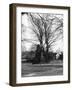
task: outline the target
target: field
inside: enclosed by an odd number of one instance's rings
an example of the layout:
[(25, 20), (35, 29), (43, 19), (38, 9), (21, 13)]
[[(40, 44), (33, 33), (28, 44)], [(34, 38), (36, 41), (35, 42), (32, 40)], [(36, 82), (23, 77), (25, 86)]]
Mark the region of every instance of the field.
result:
[(58, 60), (54, 60), (54, 61), (49, 62), (51, 63), (43, 64), (36, 64), (26, 63), (22, 63), (22, 74), (21, 72), (22, 77), (26, 77), (39, 76), (50, 76), (59, 75), (63, 75), (63, 62), (60, 60), (56, 61)]

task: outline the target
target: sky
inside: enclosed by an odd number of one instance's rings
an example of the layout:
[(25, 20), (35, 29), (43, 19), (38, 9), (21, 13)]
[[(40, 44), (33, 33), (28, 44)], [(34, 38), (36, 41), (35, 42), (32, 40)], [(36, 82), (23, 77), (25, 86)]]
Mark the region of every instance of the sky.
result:
[[(22, 40), (25, 39), (29, 40), (30, 38), (32, 42), (28, 41), (22, 41), (22, 51), (30, 51), (33, 44), (34, 43), (40, 44), (39, 43), (39, 42), (36, 36), (33, 32), (31, 28), (32, 26), (30, 20), (29, 22), (29, 18), (26, 14), (22, 14), (22, 31), (21, 29), (22, 33), (21, 37), (22, 35)], [(54, 46), (51, 47), (52, 51), (56, 52), (61, 51), (63, 51), (63, 40), (61, 39), (56, 41)]]

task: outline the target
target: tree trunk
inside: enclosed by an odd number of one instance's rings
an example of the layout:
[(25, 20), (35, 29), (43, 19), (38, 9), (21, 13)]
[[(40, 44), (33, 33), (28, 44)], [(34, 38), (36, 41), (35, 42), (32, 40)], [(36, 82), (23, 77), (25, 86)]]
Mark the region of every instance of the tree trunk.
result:
[(40, 57), (40, 62), (42, 62), (42, 58), (43, 52), (43, 42), (41, 40), (40, 45), (40, 50), (41, 48)]
[(45, 61), (48, 62), (49, 61), (48, 58), (48, 54), (49, 52), (48, 47), (48, 43), (46, 43), (46, 54)]
[(48, 62), (48, 54), (49, 50), (48, 43), (48, 34), (46, 30), (47, 26), (46, 22), (44, 23), (45, 35), (45, 42), (46, 46), (45, 57), (45, 62)]

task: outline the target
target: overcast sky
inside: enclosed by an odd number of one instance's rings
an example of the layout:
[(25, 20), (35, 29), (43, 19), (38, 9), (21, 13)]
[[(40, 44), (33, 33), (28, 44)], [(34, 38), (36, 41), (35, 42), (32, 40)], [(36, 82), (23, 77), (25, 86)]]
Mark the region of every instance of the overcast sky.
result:
[[(26, 51), (24, 50), (29, 51), (30, 51), (33, 44), (34, 43), (38, 43), (39, 45), (39, 41), (37, 39), (36, 35), (35, 35), (30, 27), (31, 27), (31, 22), (30, 24), (29, 18), (26, 14), (22, 14), (22, 39), (26, 39), (24, 38), (28, 39), (32, 39), (33, 41), (34, 42), (30, 42), (22, 41), (22, 51)], [(60, 40), (58, 39), (55, 43), (55, 44), (52, 48), (51, 46), (52, 51), (56, 52), (57, 51), (63, 51), (63, 40), (61, 38)], [(34, 41), (35, 40), (37, 41)]]

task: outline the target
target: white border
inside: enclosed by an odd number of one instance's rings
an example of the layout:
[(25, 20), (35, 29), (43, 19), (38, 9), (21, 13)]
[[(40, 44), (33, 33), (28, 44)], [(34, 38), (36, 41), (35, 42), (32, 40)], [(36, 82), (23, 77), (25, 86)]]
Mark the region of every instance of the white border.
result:
[[(53, 81), (51, 82), (56, 81), (62, 81), (66, 80), (64, 81), (68, 80), (68, 11), (67, 10), (55, 9), (51, 9), (39, 8), (35, 8), (21, 7), (17, 7), (16, 10), (16, 18), (17, 22), (16, 20), (17, 23), (16, 28), (17, 26), (16, 35), (17, 33), (16, 37), (17, 35), (16, 39), (17, 38), (16, 42), (17, 40), (16, 44), (17, 42), (16, 51), (16, 58), (17, 56), (16, 61), (16, 83), (27, 83), (42, 82), (49, 82)], [(64, 25), (63, 30), (65, 31), (63, 32), (64, 38), (64, 53), (63, 68), (63, 75), (61, 76), (49, 76), (35, 77), (23, 77), (25, 78), (21, 77), (21, 12), (35, 12), (39, 13), (37, 12), (42, 13), (53, 13), (57, 14), (55, 13), (59, 14), (63, 14), (64, 16), (64, 23), (63, 21)]]

